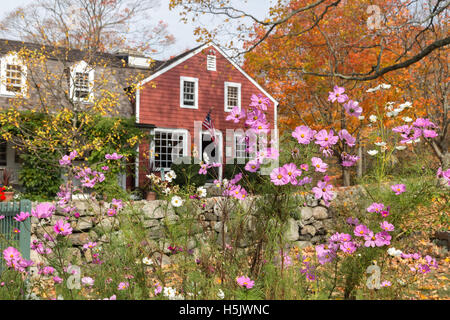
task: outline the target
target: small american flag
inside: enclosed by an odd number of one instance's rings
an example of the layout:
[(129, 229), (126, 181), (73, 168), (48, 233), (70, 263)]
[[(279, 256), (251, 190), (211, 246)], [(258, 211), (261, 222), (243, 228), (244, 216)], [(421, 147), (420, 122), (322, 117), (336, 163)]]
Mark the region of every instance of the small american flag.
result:
[(208, 130), (211, 136), (211, 141), (213, 141), (216, 146), (215, 131), (211, 117), (210, 112), (211, 114), (211, 110), (210, 109), (205, 119), (202, 124), (202, 127), (206, 130)]

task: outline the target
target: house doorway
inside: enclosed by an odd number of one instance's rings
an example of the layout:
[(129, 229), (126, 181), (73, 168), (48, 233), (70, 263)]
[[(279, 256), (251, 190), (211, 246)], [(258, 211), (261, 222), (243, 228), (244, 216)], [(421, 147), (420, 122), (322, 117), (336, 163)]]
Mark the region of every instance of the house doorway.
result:
[[(216, 144), (211, 140), (211, 136), (210, 132), (206, 131), (202, 131), (201, 140), (201, 146), (200, 150), (201, 160), (205, 163), (211, 164), (214, 163), (223, 163), (222, 158), (223, 138), (221, 132), (215, 129), (216, 140)], [(207, 181), (208, 183), (212, 183), (216, 179), (222, 180), (222, 173), (223, 169), (221, 165), (220, 167), (213, 167), (208, 170)]]

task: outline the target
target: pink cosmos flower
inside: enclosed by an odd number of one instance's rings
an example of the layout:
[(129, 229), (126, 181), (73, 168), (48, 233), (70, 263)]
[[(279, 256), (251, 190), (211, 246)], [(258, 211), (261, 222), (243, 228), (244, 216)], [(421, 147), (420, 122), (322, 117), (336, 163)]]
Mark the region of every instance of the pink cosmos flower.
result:
[(356, 218), (350, 217), (345, 221), (348, 223), (348, 224), (357, 226), (359, 223), (359, 219), (355, 217)]
[(309, 169), (309, 168), (308, 164), (301, 164), (300, 167), (300, 169), (304, 171), (308, 171)]
[(333, 91), (329, 93), (328, 101), (335, 102), (337, 99), (338, 103), (343, 103), (348, 100), (348, 97), (345, 93), (344, 95), (345, 90), (346, 89), (342, 87), (338, 87), (336, 84)]
[(284, 185), (290, 182), (290, 178), (285, 168), (281, 167), (282, 168), (277, 168), (273, 169), (270, 175), (271, 181), (276, 185)]
[(311, 159), (312, 165), (315, 169), (316, 172), (326, 172), (328, 165), (321, 160), (321, 159), (316, 157), (312, 157)]
[(120, 282), (118, 286), (118, 290), (124, 290), (128, 288), (129, 286), (129, 282)]
[(376, 242), (377, 239), (376, 238), (372, 231), (369, 231), (365, 236), (364, 234), (364, 239), (365, 241), (364, 246), (367, 247), (375, 247), (377, 245)]
[(298, 143), (303, 144), (309, 144), (312, 140), (317, 131), (313, 130), (312, 130), (308, 127), (303, 125), (295, 128), (296, 129), (292, 132), (292, 136), (298, 140)]
[(263, 133), (265, 134), (269, 133), (270, 129), (270, 125), (266, 122), (259, 121), (252, 124), (251, 127), (255, 132), (257, 134), (259, 134)]
[(418, 128), (412, 127), (414, 128), (410, 128), (408, 132), (406, 133), (401, 134), (402, 140), (400, 140), (400, 143), (404, 144), (409, 142), (412, 141), (416, 140), (421, 137), (422, 133), (422, 130)]
[(28, 212), (20, 212), (20, 214), (17, 214), (14, 218), (16, 221), (21, 222), (25, 221), (30, 215)]
[(201, 164), (200, 167), (200, 169), (198, 173), (201, 174), (205, 175), (207, 174), (207, 170), (210, 166), (209, 165), (205, 163), (206, 164)]
[(331, 129), (329, 133), (328, 134), (325, 129), (321, 130), (315, 135), (315, 139), (316, 139), (315, 143), (320, 145), (322, 147), (329, 147), (337, 143), (339, 139), (339, 137), (338, 136), (334, 136), (334, 131)]
[(381, 231), (375, 235), (375, 242), (376, 246), (379, 246), (390, 245), (390, 241), (392, 237), (385, 231)]
[(394, 231), (394, 225), (389, 223), (390, 222), (384, 221), (380, 223), (381, 230), (382, 229), (386, 231)]
[(123, 204), (122, 200), (113, 198), (111, 201), (112, 206), (116, 209), (119, 210), (121, 210), (123, 208)]
[(350, 147), (351, 147), (355, 146), (356, 138), (352, 136), (351, 135), (346, 129), (344, 129), (339, 131), (338, 136), (341, 141), (345, 141), (346, 144)]
[(104, 171), (108, 171), (109, 170), (109, 166), (103, 166), (100, 168)]
[(312, 190), (314, 194), (316, 199), (323, 199), (326, 205), (327, 205), (328, 201), (333, 199), (334, 195), (332, 191), (331, 191), (333, 187), (331, 184), (328, 184), (324, 181), (318, 181), (317, 186), (318, 187), (313, 187)]
[(251, 172), (256, 172), (258, 171), (260, 167), (260, 163), (256, 160), (249, 160), (245, 166), (245, 170)]
[(424, 129), (423, 132), (423, 136), (426, 138), (434, 138), (438, 137), (438, 134), (433, 130), (428, 129)]
[(31, 211), (31, 215), (39, 219), (41, 219), (48, 218), (52, 216), (56, 208), (55, 207), (52, 203), (46, 202), (42, 203), (40, 203)]
[(392, 285), (393, 284), (389, 281), (386, 280), (384, 281), (380, 284), (382, 288), (383, 287), (388, 287)]
[(382, 210), (381, 212), (381, 216), (384, 217), (386, 217), (390, 215), (390, 206), (389, 206), (385, 209), (387, 210)]
[(348, 242), (342, 242), (344, 243), (340, 244), (340, 249), (344, 252), (350, 254), (351, 254), (355, 252), (357, 248), (354, 242), (350, 241), (346, 241)]
[(107, 154), (105, 155), (105, 159), (110, 160), (118, 160), (122, 158), (124, 156), (119, 154), (118, 155), (115, 151), (113, 154)]
[(428, 119), (426, 118), (417, 118), (413, 123), (414, 126), (419, 127), (425, 128), (430, 127), (435, 128), (436, 126), (435, 124)]
[(391, 188), (395, 193), (395, 195), (399, 195), (404, 192), (406, 191), (406, 186), (403, 184), (395, 184), (397, 185), (392, 185)]
[(286, 170), (287, 174), (289, 177), (289, 181), (293, 184), (295, 185), (297, 182), (296, 177), (301, 175), (302, 173), (302, 171), (298, 169), (294, 163), (288, 163), (290, 164), (286, 164), (281, 168), (284, 168)]
[(357, 225), (354, 230), (354, 235), (360, 237), (364, 237), (371, 232), (368, 228), (367, 226), (360, 224), (362, 225)]
[(358, 102), (351, 100), (350, 100), (345, 104), (343, 105), (345, 110), (347, 114), (351, 116), (358, 117), (362, 114), (362, 108), (360, 107)]
[(242, 173), (240, 173), (236, 174), (230, 181), (230, 185), (231, 184), (235, 185), (237, 183), (241, 180), (243, 175)]
[(157, 295), (162, 292), (162, 286), (158, 283), (153, 286), (155, 286), (154, 293), (156, 295)]
[(8, 247), (3, 251), (3, 255), (4, 259), (8, 262), (16, 262), (20, 260), (22, 258), (20, 253), (16, 248), (12, 247)]
[(351, 236), (350, 234), (342, 233), (339, 236), (339, 240), (342, 242), (347, 242), (351, 240)]
[(107, 211), (107, 215), (111, 217), (115, 216), (117, 213), (117, 211), (113, 208), (109, 208)]
[(49, 266), (45, 266), (45, 267), (39, 270), (38, 273), (39, 274), (48, 275), (52, 274), (56, 271), (53, 267)]
[(345, 167), (350, 167), (356, 164), (356, 163), (359, 159), (359, 157), (354, 155), (347, 154), (346, 152), (342, 152), (341, 157), (341, 165)]
[(335, 251), (329, 248), (329, 246), (324, 244), (320, 244), (322, 245), (317, 245), (315, 248), (318, 261), (321, 265), (323, 265), (328, 262), (331, 262), (334, 258), (336, 255)]
[(450, 168), (445, 171), (443, 171), (441, 167), (439, 168), (438, 169), (436, 175), (437, 178), (443, 177), (448, 183), (449, 187), (450, 185)]
[(374, 212), (381, 213), (381, 212), (384, 208), (384, 204), (382, 203), (372, 203), (367, 209), (368, 212)]
[(247, 119), (244, 123), (250, 127), (251, 127), (256, 124), (261, 122), (262, 123), (267, 123), (266, 119), (266, 115), (260, 110), (258, 108), (247, 114)]
[(241, 276), (236, 279), (237, 283), (240, 287), (243, 287), (247, 289), (251, 289), (254, 285), (254, 281), (250, 279), (251, 278), (245, 276)]
[(231, 111), (227, 117), (226, 116), (226, 121), (232, 121), (235, 123), (239, 123), (240, 119), (245, 118), (245, 111), (240, 109), (238, 106), (235, 106)]
[(60, 166), (64, 166), (68, 165), (67, 166), (71, 164), (71, 160), (69, 156), (68, 155), (64, 155), (62, 159), (59, 160), (59, 161)]
[(97, 243), (95, 242), (89, 242), (83, 245), (83, 249), (88, 250), (86, 249), (91, 249), (95, 247), (96, 247)]
[(256, 95), (252, 93), (250, 106), (252, 106), (260, 108), (263, 110), (267, 110), (267, 106), (271, 105), (270, 104), (270, 102), (269, 98), (265, 97), (261, 94)]
[(54, 276), (53, 279), (53, 281), (57, 284), (59, 284), (63, 282), (63, 279), (58, 276)]
[(310, 183), (312, 183), (312, 178), (310, 177), (305, 177), (303, 178), (297, 182), (297, 185), (300, 186)]
[(410, 131), (410, 126), (406, 125), (401, 125), (403, 126), (394, 127), (392, 130), (392, 131), (402, 134), (408, 134)]
[(73, 229), (71, 227), (69, 223), (64, 222), (64, 220), (63, 219), (59, 219), (54, 226), (54, 231), (58, 234), (63, 235), (61, 236), (66, 236), (72, 233)]

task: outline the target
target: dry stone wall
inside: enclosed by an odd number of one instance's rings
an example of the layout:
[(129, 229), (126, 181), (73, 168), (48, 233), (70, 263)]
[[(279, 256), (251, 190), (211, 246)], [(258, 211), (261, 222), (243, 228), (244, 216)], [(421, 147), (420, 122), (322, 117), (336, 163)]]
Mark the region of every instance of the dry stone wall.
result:
[[(325, 242), (327, 231), (331, 230), (333, 225), (333, 215), (331, 210), (312, 197), (306, 197), (304, 204), (291, 212), (284, 237), (289, 244), (301, 248)], [(81, 257), (85, 252), (81, 247), (89, 241), (103, 243), (108, 242), (111, 234), (121, 237), (121, 231), (118, 227), (117, 217), (109, 217), (102, 214), (103, 218), (98, 219), (100, 210), (106, 211), (110, 204), (104, 204), (102, 208), (96, 206), (92, 207), (86, 201), (77, 201), (75, 204), (80, 215), (77, 219), (73, 217), (68, 220), (73, 228), (73, 233), (68, 236), (72, 243), (72, 256)], [(146, 230), (149, 241), (157, 242), (165, 248), (165, 254), (162, 258), (165, 263), (170, 263), (170, 250), (166, 249), (170, 245), (165, 238), (163, 221), (177, 221), (179, 218), (174, 209), (163, 200), (155, 200), (153, 201), (135, 201), (134, 205), (141, 210), (141, 219)], [(206, 206), (198, 211), (199, 223), (196, 233), (201, 234), (215, 233), (219, 244), (222, 240), (222, 221), (220, 205), (221, 197), (207, 198)], [(53, 226), (59, 219), (65, 219), (64, 214), (56, 212), (43, 227), (38, 224), (38, 220), (32, 216), (32, 242), (47, 233), (54, 236)], [(254, 216), (250, 216), (247, 222), (248, 230), (254, 230)], [(198, 241), (191, 241), (187, 250), (196, 250)], [(244, 238), (236, 246), (243, 248), (248, 247), (248, 242)], [(39, 256), (32, 250), (32, 259), (39, 260)], [(33, 207), (38, 204), (34, 202)]]

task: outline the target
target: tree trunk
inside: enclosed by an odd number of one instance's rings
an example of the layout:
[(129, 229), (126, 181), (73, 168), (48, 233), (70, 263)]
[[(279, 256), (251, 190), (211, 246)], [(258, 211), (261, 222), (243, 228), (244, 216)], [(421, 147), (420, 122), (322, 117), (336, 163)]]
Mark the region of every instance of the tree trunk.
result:
[(363, 172), (363, 166), (362, 151), (362, 147), (360, 144), (358, 147), (358, 154), (359, 160), (357, 166), (357, 176), (358, 178), (362, 178)]
[(349, 169), (344, 167), (342, 170), (343, 178), (343, 185), (346, 186), (350, 186), (350, 171)]

